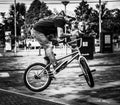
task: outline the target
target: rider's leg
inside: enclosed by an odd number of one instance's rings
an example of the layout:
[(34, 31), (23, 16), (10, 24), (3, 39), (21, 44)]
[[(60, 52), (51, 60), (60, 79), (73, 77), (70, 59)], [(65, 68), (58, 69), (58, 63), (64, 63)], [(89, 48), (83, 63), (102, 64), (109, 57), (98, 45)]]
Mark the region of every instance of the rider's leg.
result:
[(43, 47), (45, 51), (45, 54), (49, 57), (50, 61), (53, 65), (56, 65), (57, 64), (53, 51), (53, 47), (51, 43), (46, 37), (44, 34), (33, 29), (32, 30), (31, 35), (37, 39), (38, 41)]
[(46, 54), (49, 58), (51, 62), (53, 65), (53, 66), (57, 64), (57, 62), (55, 58), (55, 56), (53, 52), (53, 45), (51, 44), (46, 44), (45, 49)]

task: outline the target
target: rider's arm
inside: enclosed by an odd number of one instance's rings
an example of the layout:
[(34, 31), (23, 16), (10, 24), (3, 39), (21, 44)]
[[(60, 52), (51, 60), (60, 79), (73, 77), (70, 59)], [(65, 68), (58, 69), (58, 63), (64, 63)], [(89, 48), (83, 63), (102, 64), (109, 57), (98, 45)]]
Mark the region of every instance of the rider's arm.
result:
[(59, 27), (57, 27), (58, 40), (66, 37), (67, 36), (71, 35), (72, 34), (64, 33), (63, 28)]
[(59, 39), (63, 34), (63, 28), (59, 27), (57, 27), (57, 33)]

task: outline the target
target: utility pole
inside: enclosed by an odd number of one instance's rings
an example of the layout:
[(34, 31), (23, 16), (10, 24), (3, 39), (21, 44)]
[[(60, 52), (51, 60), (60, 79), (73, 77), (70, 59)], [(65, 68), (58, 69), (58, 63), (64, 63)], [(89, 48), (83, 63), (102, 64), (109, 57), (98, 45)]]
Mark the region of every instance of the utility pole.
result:
[[(62, 3), (65, 7), (65, 11), (64, 9), (65, 13), (65, 16), (67, 11), (66, 10), (67, 4), (68, 6), (69, 1), (62, 1)], [(65, 34), (66, 32), (66, 26), (65, 28)]]
[(16, 22), (16, 0), (14, 0), (14, 29), (15, 41), (14, 51), (15, 55), (17, 51), (17, 43), (16, 39), (17, 35)]
[(101, 0), (99, 0), (99, 38), (100, 48), (100, 52), (102, 51), (102, 47), (101, 44), (102, 46), (101, 34)]

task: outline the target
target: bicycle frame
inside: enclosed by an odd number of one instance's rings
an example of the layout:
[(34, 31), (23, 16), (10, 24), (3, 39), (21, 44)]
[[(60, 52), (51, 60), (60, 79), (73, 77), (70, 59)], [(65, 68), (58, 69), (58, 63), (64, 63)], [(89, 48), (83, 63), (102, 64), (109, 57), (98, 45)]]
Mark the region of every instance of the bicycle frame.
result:
[[(54, 69), (51, 70), (51, 67), (52, 63), (47, 64), (47, 67), (45, 64), (41, 63), (36, 63), (29, 66), (25, 72), (24, 77), (25, 85), (31, 90), (35, 92), (39, 92), (45, 90), (50, 84), (53, 79), (57, 79), (54, 77), (57, 76), (58, 73), (66, 68), (66, 66), (72, 62), (73, 60), (77, 58), (79, 64), (81, 68), (81, 74), (78, 74), (79, 77), (84, 75), (85, 79), (87, 83), (90, 87), (94, 87), (94, 82), (93, 77), (91, 73), (92, 72), (96, 70), (93, 70), (91, 71), (88, 64), (87, 65), (87, 61), (85, 57), (83, 57), (80, 51), (80, 49), (82, 41), (81, 39), (80, 42), (80, 46), (79, 46), (77, 42), (77, 46), (75, 46), (76, 49), (77, 50), (69, 54), (58, 59), (57, 60), (57, 61), (64, 60), (59, 66), (58, 68)], [(70, 43), (77, 41), (75, 40), (73, 41), (66, 43), (71, 45), (70, 46), (72, 45)], [(73, 57), (67, 59), (65, 58), (69, 57), (71, 56)], [(73, 45), (71, 49), (73, 48), (74, 50), (74, 46)], [(37, 69), (36, 68), (36, 67), (41, 67)], [(40, 69), (39, 71), (35, 71), (39, 69)], [(39, 83), (39, 84), (37, 83), (38, 81)], [(30, 74), (32, 73), (33, 75)], [(78, 38), (77, 40), (79, 40)]]
[(80, 51), (79, 50), (78, 48), (77, 51), (74, 52), (70, 54), (60, 58), (56, 61), (58, 61), (62, 60), (73, 55), (74, 55), (71, 59), (67, 61), (67, 66), (69, 64), (75, 59), (81, 55)]
[[(80, 40), (80, 46), (78, 47), (77, 45), (76, 50), (78, 50), (70, 54), (65, 56), (58, 59), (56, 60), (58, 61), (62, 60), (71, 56), (73, 56), (70, 60), (66, 60), (67, 62), (66, 66), (72, 62), (72, 61), (78, 57), (81, 58), (79, 57), (83, 57), (81, 54), (80, 50), (79, 50), (82, 44), (82, 38), (78, 38), (80, 39), (77, 39), (73, 41), (68, 42), (67, 44), (69, 44), (74, 42)], [(52, 63), (50, 63), (44, 68), (46, 69), (51, 66)], [(53, 74), (55, 71), (56, 70), (53, 70)], [(73, 49), (75, 48), (70, 48)]]

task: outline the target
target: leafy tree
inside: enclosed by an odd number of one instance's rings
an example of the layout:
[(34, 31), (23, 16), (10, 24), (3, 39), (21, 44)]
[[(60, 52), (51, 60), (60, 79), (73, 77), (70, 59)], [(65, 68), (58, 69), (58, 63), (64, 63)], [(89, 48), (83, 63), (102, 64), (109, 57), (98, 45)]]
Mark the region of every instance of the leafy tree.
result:
[[(106, 3), (103, 3), (101, 6), (101, 18), (102, 22), (101, 20), (102, 24), (102, 30), (104, 30), (108, 31), (109, 30), (110, 32), (111, 28), (112, 25), (114, 23), (111, 21), (112, 17), (110, 10), (106, 7)], [(99, 33), (99, 4), (96, 5), (96, 10), (93, 10), (92, 16), (93, 15), (91, 20), (96, 24), (93, 25), (95, 32)], [(97, 34), (97, 38), (99, 38), (99, 34)]]
[[(110, 11), (106, 6), (107, 3), (103, 3), (101, 6), (101, 15), (102, 25), (102, 29), (108, 31), (112, 30), (111, 29), (112, 20), (112, 16), (110, 12)], [(99, 4), (97, 4), (96, 7), (99, 13)], [(99, 15), (98, 14), (98, 16), (99, 16)]]
[[(102, 19), (106, 19), (110, 18), (112, 16), (109, 15), (111, 15), (108, 8), (106, 6), (107, 3), (105, 1), (101, 6), (101, 19), (104, 20)], [(99, 13), (99, 4), (98, 5), (97, 3), (96, 8)], [(110, 17), (109, 17), (109, 16), (110, 16)]]
[(87, 2), (87, 1), (82, 0), (79, 4), (78, 8), (77, 6), (75, 10), (75, 11), (77, 19), (81, 21), (82, 20), (86, 20), (84, 21), (88, 20), (92, 10), (92, 8), (90, 8), (88, 3)]
[[(17, 32), (17, 41), (20, 36), (21, 34), (21, 27), (24, 23), (26, 11), (26, 8), (24, 3), (17, 3), (16, 6), (16, 24), (17, 28), (16, 26)], [(13, 45), (15, 43), (15, 39), (14, 26), (14, 8), (15, 10), (14, 5), (15, 4), (10, 5), (9, 15), (11, 15), (4, 20), (5, 26), (5, 31), (11, 31), (11, 35), (12, 43)]]
[(0, 23), (0, 43), (1, 45), (5, 45), (5, 34), (4, 29), (4, 25)]
[[(26, 8), (24, 3), (18, 3), (16, 4), (16, 21), (17, 21), (17, 27), (18, 27), (17, 29), (18, 29), (18, 35), (20, 35), (20, 32), (19, 31), (20, 29), (19, 28), (21, 28), (22, 25), (24, 24), (25, 16), (26, 15)], [(10, 6), (10, 11), (9, 11), (10, 17), (8, 18), (9, 21), (11, 20), (12, 23), (11, 23), (11, 26), (13, 26), (12, 28), (15, 29), (13, 28), (14, 27), (14, 10), (15, 9), (13, 4)]]
[[(4, 23), (2, 23), (4, 22), (0, 23), (0, 43), (1, 45), (5, 45), (5, 36), (4, 27)], [(5, 19), (5, 12), (0, 12), (0, 14), (3, 20)]]
[[(109, 10), (106, 6), (107, 3), (103, 3), (101, 6), (101, 14), (102, 30), (106, 30), (105, 31), (113, 33), (114, 34), (118, 34), (116, 35), (120, 34), (120, 29), (119, 31), (120, 23), (120, 11), (119, 9), (115, 9)], [(82, 1), (79, 5), (75, 10), (76, 15), (77, 19), (81, 21), (82, 20), (88, 21), (90, 25), (90, 30), (94, 30), (97, 33), (99, 33), (99, 4), (96, 5), (96, 9), (94, 9), (90, 8), (88, 4), (87, 5), (87, 1), (82, 0)], [(97, 34), (97, 39), (99, 36), (99, 34)]]
[(95, 33), (97, 33), (96, 39), (97, 38), (99, 37), (99, 14), (96, 10), (92, 10), (91, 14), (90, 15), (89, 20), (91, 25), (91, 29), (94, 30)]
[(111, 17), (112, 25), (112, 27), (111, 28), (113, 33), (116, 34), (120, 34), (120, 29), (119, 31), (120, 23), (120, 10), (118, 9), (114, 9), (110, 11), (112, 19)]
[(30, 7), (27, 12), (26, 17), (26, 23), (28, 24), (32, 24), (37, 21), (41, 18), (46, 17), (44, 16), (48, 16), (52, 14), (51, 10), (49, 10), (47, 6), (44, 2), (40, 2), (39, 0), (35, 0), (31, 3)]
[(82, 0), (79, 4), (79, 5), (77, 8), (76, 6), (75, 13), (78, 21), (82, 21), (86, 22), (88, 26), (86, 26), (87, 28), (85, 30), (86, 34), (91, 35), (93, 34), (89, 34), (94, 31), (95, 33), (96, 28), (95, 30), (96, 26), (96, 22), (98, 21), (98, 17), (97, 16), (96, 17), (97, 13), (94, 9), (93, 11), (93, 8), (89, 7), (89, 3), (88, 5), (87, 1)]
[[(102, 9), (101, 13), (102, 27), (103, 30), (110, 32), (114, 34), (120, 34), (119, 28), (120, 26), (120, 19), (119, 21), (120, 17), (120, 10), (118, 9), (114, 9), (110, 10), (106, 7), (106, 3), (103, 3), (101, 7)], [(96, 8), (99, 9), (99, 5), (97, 3)]]

